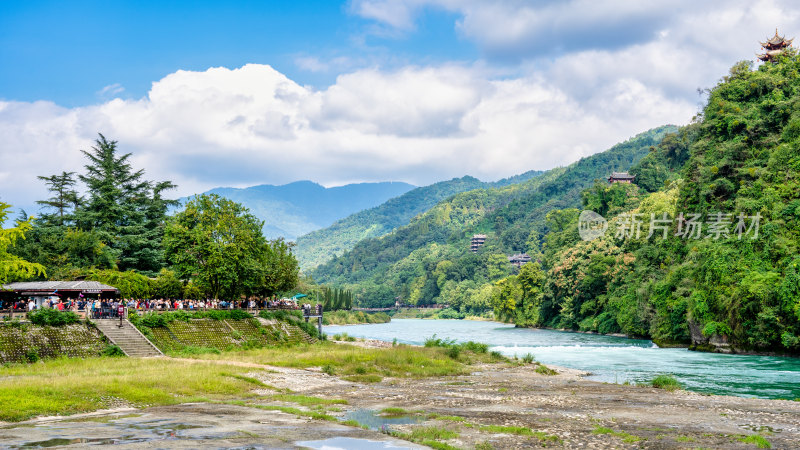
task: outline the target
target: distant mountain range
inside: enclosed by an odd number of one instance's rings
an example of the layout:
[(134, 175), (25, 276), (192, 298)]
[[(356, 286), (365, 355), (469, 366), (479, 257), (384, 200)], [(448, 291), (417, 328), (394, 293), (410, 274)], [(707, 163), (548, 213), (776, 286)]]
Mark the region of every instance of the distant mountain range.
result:
[(394, 229), (408, 224), (414, 217), (427, 211), (441, 201), (456, 194), (476, 189), (487, 188), (497, 188), (527, 181), (541, 174), (541, 171), (529, 171), (522, 174), (494, 182), (484, 182), (470, 176), (466, 176), (414, 189), (373, 208), (358, 212), (336, 222), (329, 227), (317, 230), (299, 237), (294, 252), (303, 270), (311, 269), (351, 249), (361, 240), (383, 236)]
[[(244, 205), (258, 218), (265, 221), (263, 232), (266, 237), (270, 239), (281, 237), (291, 241), (304, 234), (329, 226), (338, 220), (357, 212), (374, 207), (414, 189), (414, 185), (401, 182), (360, 183), (328, 188), (311, 181), (299, 181), (279, 186), (265, 184), (246, 188), (235, 188), (221, 187), (212, 189), (204, 193), (214, 193)], [(181, 198), (181, 204), (185, 203), (188, 198)]]

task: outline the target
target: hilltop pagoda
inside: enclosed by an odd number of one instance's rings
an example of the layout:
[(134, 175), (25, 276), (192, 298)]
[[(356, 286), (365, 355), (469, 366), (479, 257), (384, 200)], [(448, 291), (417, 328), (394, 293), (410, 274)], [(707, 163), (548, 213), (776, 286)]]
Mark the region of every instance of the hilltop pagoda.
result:
[(791, 46), (793, 39), (785, 39), (785, 36), (779, 36), (777, 28), (776, 29), (774, 37), (770, 38), (765, 42), (760, 42), (761, 45), (765, 53), (761, 54), (757, 54), (757, 57), (764, 62), (776, 62), (777, 58), (784, 52), (787, 47)]

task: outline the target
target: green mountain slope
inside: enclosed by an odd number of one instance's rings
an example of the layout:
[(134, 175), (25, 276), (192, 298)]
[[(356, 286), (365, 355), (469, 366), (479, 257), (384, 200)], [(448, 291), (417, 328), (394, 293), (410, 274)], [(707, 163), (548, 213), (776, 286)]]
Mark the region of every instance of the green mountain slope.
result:
[[(637, 174), (637, 186), (599, 185), (583, 193), (584, 207), (603, 212), (610, 224), (606, 235), (590, 241), (580, 240), (577, 223), (578, 211), (567, 209), (553, 212), (550, 218), (559, 222), (545, 238), (544, 273), (537, 275), (538, 268), (525, 266), (521, 275), (503, 280), (501, 290), (493, 293), (495, 311), (523, 326), (545, 326), (651, 337), (660, 343), (690, 344), (696, 348), (720, 351), (750, 351), (800, 354), (800, 59), (794, 50), (775, 64), (764, 64), (752, 71), (748, 62), (738, 63), (710, 93), (708, 103), (696, 122), (667, 137), (630, 172)], [(640, 236), (631, 230), (632, 213), (642, 220)], [(696, 213), (694, 228), (675, 219), (682, 213), (687, 220)], [(665, 217), (670, 218), (663, 230), (653, 219)]]
[(400, 196), (389, 200), (379, 206), (361, 211), (338, 221), (329, 227), (311, 232), (298, 238), (294, 252), (303, 270), (309, 270), (353, 248), (356, 243), (364, 239), (381, 236), (398, 227), (408, 224), (411, 219), (428, 210), (439, 202), (455, 194), (479, 188), (506, 186), (511, 184), (523, 182), (540, 175), (542, 171), (530, 171), (525, 173), (491, 183), (483, 182), (474, 177), (466, 176), (414, 189)]
[[(310, 181), (299, 181), (280, 186), (268, 185), (254, 186), (242, 189), (219, 187), (205, 193), (214, 193), (244, 205), (258, 218), (265, 221), (263, 232), (268, 239), (283, 237), (288, 240), (292, 240), (311, 231), (326, 227), (338, 220), (358, 211), (379, 205), (387, 200), (412, 190), (415, 186), (400, 182), (360, 183), (328, 188)], [(186, 199), (181, 199), (184, 204)]]
[[(662, 127), (639, 135), (602, 153), (585, 158), (565, 168), (554, 169), (522, 183), (473, 190), (455, 195), (413, 219), (409, 225), (397, 229), (384, 237), (362, 240), (351, 250), (312, 271), (314, 278), (320, 282), (344, 285), (353, 288), (361, 305), (384, 305), (393, 303), (396, 296), (404, 301), (418, 304), (466, 302), (488, 283), (509, 274), (507, 254), (538, 248), (538, 237), (545, 231), (544, 215), (552, 208), (580, 205), (580, 192), (613, 171), (626, 170), (648, 153), (650, 147), (658, 143), (665, 133), (675, 127)], [(470, 238), (475, 232), (490, 235), (486, 243), (476, 255), (468, 251)]]

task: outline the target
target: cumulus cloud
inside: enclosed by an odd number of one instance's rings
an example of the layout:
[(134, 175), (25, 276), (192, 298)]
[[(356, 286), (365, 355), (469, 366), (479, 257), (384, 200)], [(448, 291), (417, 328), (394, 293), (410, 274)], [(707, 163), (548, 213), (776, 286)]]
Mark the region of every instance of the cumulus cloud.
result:
[(238, 69), (212, 68), (202, 72), (178, 71), (154, 83), (147, 97), (137, 100), (115, 99), (98, 105), (67, 109), (48, 102), (0, 102), (0, 150), (4, 163), (0, 179), (4, 200), (28, 205), (45, 194), (34, 178), (66, 170), (79, 170), (83, 163), (79, 150), (90, 146), (98, 131), (120, 142), (120, 150), (133, 153), (133, 164), (145, 168), (150, 179), (171, 179), (179, 185), (181, 196), (219, 185), (245, 186), (260, 183), (282, 183), (306, 178), (328, 184), (370, 180), (402, 180), (421, 185), (465, 173), (491, 179), (568, 163), (648, 128), (670, 122), (686, 122), (694, 110), (692, 104), (667, 98), (634, 79), (616, 81), (580, 103), (557, 84), (537, 75), (498, 80), (487, 77), (482, 70), (464, 66), (406, 67), (391, 72), (368, 68), (340, 76), (332, 86), (319, 90), (302, 86), (267, 65), (249, 64)]

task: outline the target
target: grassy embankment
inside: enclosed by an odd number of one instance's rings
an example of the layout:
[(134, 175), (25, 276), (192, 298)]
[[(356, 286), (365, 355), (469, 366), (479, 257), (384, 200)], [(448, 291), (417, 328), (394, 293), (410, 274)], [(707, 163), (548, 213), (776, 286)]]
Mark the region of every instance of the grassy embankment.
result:
[[(385, 377), (408, 377), (419, 378), (469, 373), (469, 364), (484, 361), (502, 361), (502, 356), (463, 349), (456, 354), (444, 348), (423, 348), (404, 346), (380, 349), (368, 349), (322, 342), (314, 345), (303, 344), (290, 347), (262, 348), (193, 355), (197, 360), (216, 360), (214, 364), (193, 363), (166, 358), (148, 359), (115, 358), (57, 359), (31, 364), (13, 364), (0, 368), (0, 421), (18, 421), (41, 415), (71, 414), (127, 404), (137, 407), (208, 401), (240, 401), (256, 397), (252, 389), (269, 387), (247, 375), (264, 369), (224, 364), (226, 360), (298, 368), (320, 367), (325, 371), (353, 381), (376, 382)], [(293, 401), (291, 396), (270, 399), (281, 402)]]

